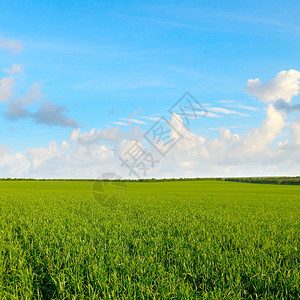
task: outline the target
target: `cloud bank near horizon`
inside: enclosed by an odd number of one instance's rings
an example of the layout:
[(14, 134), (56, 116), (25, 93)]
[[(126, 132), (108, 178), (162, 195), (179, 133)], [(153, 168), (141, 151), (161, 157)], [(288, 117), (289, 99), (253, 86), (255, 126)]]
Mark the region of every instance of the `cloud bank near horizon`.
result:
[[(259, 127), (250, 129), (248, 133), (242, 136), (231, 132), (228, 128), (220, 128), (220, 137), (215, 139), (208, 139), (189, 130), (185, 127), (180, 116), (173, 114), (169, 120), (171, 136), (179, 132), (183, 136), (160, 163), (159, 167), (155, 168), (145, 176), (149, 178), (178, 177), (206, 177), (245, 176), (262, 176), (299, 175), (300, 165), (300, 117), (288, 122), (286, 112), (277, 103), (285, 103), (290, 105), (292, 98), (299, 94), (299, 86), (300, 72), (293, 70), (279, 72), (276, 77), (268, 82), (262, 84), (259, 79), (249, 80), (246, 87), (247, 93), (257, 97), (259, 101), (266, 102), (265, 116)], [(142, 137), (144, 132), (137, 126), (130, 133), (116, 126), (100, 130), (93, 129), (88, 132), (81, 132), (79, 128), (73, 130), (69, 138), (59, 143), (54, 140), (49, 143), (48, 147), (27, 149), (26, 153), (12, 153), (4, 146), (0, 147), (0, 177), (71, 178), (96, 178), (107, 172), (114, 172), (119, 174), (124, 178), (134, 178), (126, 167), (122, 167), (119, 157), (134, 143), (143, 144)], [(20, 104), (17, 109), (12, 109), (11, 112), (17, 113), (17, 117), (25, 113), (27, 105), (35, 98), (30, 93), (19, 100)], [(283, 138), (281, 134), (285, 129), (289, 132), (288, 136)], [(34, 95), (39, 92), (35, 89)], [(200, 120), (205, 123), (205, 118)]]

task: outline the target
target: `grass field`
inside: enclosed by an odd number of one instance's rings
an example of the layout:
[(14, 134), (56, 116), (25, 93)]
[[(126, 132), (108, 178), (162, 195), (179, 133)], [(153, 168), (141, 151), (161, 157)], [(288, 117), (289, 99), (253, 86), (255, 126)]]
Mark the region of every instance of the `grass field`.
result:
[(244, 299), (299, 299), (299, 226), (300, 186), (283, 186), (211, 181), (188, 182), (127, 183), (127, 197), (114, 206), (104, 206), (93, 199), (91, 192), (92, 182), (41, 182), (35, 181), (7, 182), (1, 181), (0, 186), (0, 299), (126, 299), (175, 299)]

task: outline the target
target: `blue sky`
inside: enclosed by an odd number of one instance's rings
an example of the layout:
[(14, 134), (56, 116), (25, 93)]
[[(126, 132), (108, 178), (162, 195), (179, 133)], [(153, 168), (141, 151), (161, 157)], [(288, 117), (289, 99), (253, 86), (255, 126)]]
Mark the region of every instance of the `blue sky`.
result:
[[(205, 117), (191, 122), (192, 133), (198, 138), (199, 147), (180, 152), (180, 146), (174, 149), (157, 171), (146, 176), (155, 177), (262, 175), (295, 175), (300, 168), (296, 161), (287, 163), (281, 157), (291, 157), (289, 150), (296, 155), (298, 142), (299, 111), (296, 107), (276, 109), (285, 121), (265, 147), (251, 157), (257, 157), (249, 167), (249, 158), (245, 155), (244, 162), (229, 160), (234, 150), (222, 144), (215, 149), (210, 146), (204, 150), (200, 146), (202, 137), (210, 144), (215, 140), (223, 143), (222, 132), (230, 129), (230, 136), (248, 137), (255, 128), (261, 128), (266, 117), (266, 108), (270, 106), (280, 107), (280, 101), (292, 106), (299, 104), (299, 82), (298, 73), (289, 73), (272, 82), (281, 71), (300, 70), (300, 3), (296, 1), (188, 1), (68, 1), (11, 1), (0, 3), (0, 62), (2, 85), (0, 96), (1, 144), (0, 177), (94, 177), (110, 170), (128, 176), (118, 163), (120, 144), (133, 142), (136, 137), (133, 132), (146, 132), (159, 116), (172, 117), (167, 111), (187, 90), (211, 113)], [(60, 165), (71, 161), (73, 157), (85, 161), (79, 154), (101, 152), (103, 147), (107, 147), (111, 157), (93, 164), (89, 160), (82, 166), (73, 161), (65, 171)], [(221, 157), (231, 163), (224, 167), (223, 161), (211, 161), (210, 172), (199, 171), (203, 153), (209, 149), (217, 155), (223, 147), (230, 149)], [(92, 137), (93, 142), (80, 144), (79, 139), (70, 139), (79, 127), (81, 135)], [(245, 89), (250, 80), (256, 78), (270, 85)], [(173, 170), (167, 162), (176, 159), (179, 163)], [(191, 161), (184, 163), (179, 157), (189, 157)], [(48, 144), (54, 142), (58, 147), (55, 151)], [(278, 143), (287, 143), (284, 148), (278, 148)], [(266, 157), (270, 148), (275, 151)], [(190, 157), (195, 151), (199, 157)], [(109, 137), (118, 132), (117, 136)]]

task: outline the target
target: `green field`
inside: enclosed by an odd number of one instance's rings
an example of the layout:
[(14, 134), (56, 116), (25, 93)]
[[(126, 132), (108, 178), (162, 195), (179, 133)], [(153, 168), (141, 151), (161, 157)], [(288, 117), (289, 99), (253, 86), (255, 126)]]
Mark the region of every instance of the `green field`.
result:
[(113, 206), (104, 205), (93, 199), (91, 191), (92, 182), (50, 182), (28, 181), (15, 182), (1, 181), (0, 186), (0, 299), (135, 299), (194, 299), (299, 299), (299, 226), (300, 186), (264, 185), (215, 181), (136, 183), (127, 183), (128, 192), (125, 199)]

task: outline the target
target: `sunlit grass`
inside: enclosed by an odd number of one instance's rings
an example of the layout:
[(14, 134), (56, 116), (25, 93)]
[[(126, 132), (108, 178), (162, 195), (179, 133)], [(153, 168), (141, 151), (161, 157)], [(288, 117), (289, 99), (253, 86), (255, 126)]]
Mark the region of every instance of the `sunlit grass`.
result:
[(300, 186), (275, 186), (225, 182), (191, 182), (127, 183), (128, 192), (125, 198), (111, 207), (102, 205), (91, 196), (92, 183), (86, 182), (0, 182), (0, 299), (66, 299), (131, 298), (166, 299), (170, 298), (265, 299), (298, 299), (300, 277), (299, 266), (299, 226)]

